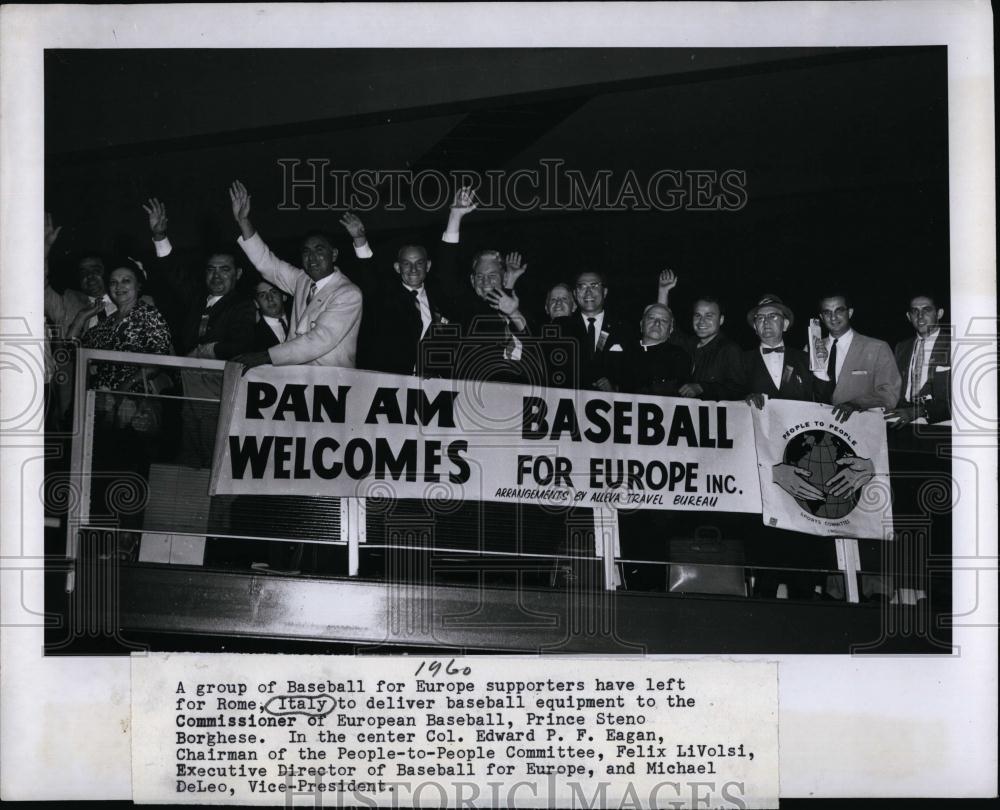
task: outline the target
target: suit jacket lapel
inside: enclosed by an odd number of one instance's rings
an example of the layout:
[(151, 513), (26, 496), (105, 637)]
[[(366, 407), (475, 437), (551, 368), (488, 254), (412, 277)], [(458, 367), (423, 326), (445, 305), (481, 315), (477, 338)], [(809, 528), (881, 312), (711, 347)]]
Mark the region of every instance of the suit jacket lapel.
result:
[(775, 387), (773, 380), (765, 363), (759, 347), (754, 351), (757, 374), (763, 384), (768, 386), (769, 390), (761, 393), (766, 393), (772, 397), (781, 392), (779, 387)]

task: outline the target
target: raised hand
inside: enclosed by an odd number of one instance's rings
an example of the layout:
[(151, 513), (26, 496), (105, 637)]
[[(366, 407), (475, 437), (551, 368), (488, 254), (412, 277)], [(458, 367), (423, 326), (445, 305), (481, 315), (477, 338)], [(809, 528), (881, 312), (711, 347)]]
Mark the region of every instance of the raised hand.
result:
[(364, 239), (366, 237), (364, 224), (360, 218), (352, 212), (348, 211), (339, 219), (339, 224), (346, 230), (353, 240)]
[(670, 290), (677, 285), (678, 280), (675, 273), (669, 269), (664, 269), (659, 275), (658, 280), (657, 303), (665, 306), (669, 305), (669, 294)]
[(44, 216), (44, 256), (47, 259), (52, 246), (56, 240), (63, 226), (54, 227), (51, 214), (46, 212)]
[(519, 297), (512, 291), (509, 293), (496, 287), (486, 295), (487, 302), (494, 308), (509, 318), (513, 317), (519, 311)]
[(233, 216), (237, 223), (242, 225), (243, 222), (249, 221), (251, 202), (251, 196), (245, 187), (240, 181), (236, 180), (231, 185), (229, 191)]
[(475, 197), (471, 186), (463, 186), (457, 190), (450, 209), (451, 213), (460, 216), (464, 216), (476, 209)]
[(512, 290), (520, 276), (527, 270), (527, 264), (522, 262), (522, 258), (519, 252), (511, 252), (506, 255), (505, 262), (506, 267), (503, 277), (503, 287)]
[(229, 191), (233, 216), (241, 231), (241, 235), (245, 240), (253, 237), (255, 232), (249, 218), (251, 203), (251, 197), (242, 183), (238, 179), (231, 184)]
[(765, 403), (765, 399), (763, 395), (759, 393), (751, 393), (745, 398), (745, 402), (749, 405), (756, 407), (759, 410), (763, 410)]
[(154, 241), (160, 241), (166, 237), (168, 221), (165, 205), (160, 202), (157, 198), (150, 198), (147, 203), (142, 206), (148, 217), (149, 225)]
[(825, 501), (825, 497), (822, 492), (806, 480), (812, 476), (811, 472), (793, 465), (781, 463), (772, 467), (772, 481), (795, 498), (816, 501)]

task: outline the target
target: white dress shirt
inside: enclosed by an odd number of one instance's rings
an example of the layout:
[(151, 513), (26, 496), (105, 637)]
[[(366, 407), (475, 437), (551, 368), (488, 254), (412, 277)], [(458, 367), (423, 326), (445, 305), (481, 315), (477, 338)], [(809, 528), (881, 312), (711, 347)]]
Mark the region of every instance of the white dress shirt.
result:
[(268, 316), (262, 316), (265, 322), (278, 339), (279, 343), (284, 343), (287, 338), (287, 334), (285, 328), (282, 323), (281, 319)]
[[(837, 339), (836, 380), (840, 380), (845, 360), (854, 335), (853, 329), (847, 329), (849, 330)], [(823, 343), (827, 350), (828, 358), (833, 344), (833, 337), (829, 335), (823, 339)], [(829, 377), (826, 366), (823, 370), (814, 372), (817, 378), (824, 381), (829, 381)]]
[(597, 350), (597, 344), (600, 339), (600, 335), (602, 331), (605, 313), (603, 310), (598, 313), (585, 314), (581, 313), (585, 332), (589, 329), (589, 319), (594, 318), (595, 342), (591, 348), (595, 351)]
[[(784, 352), (772, 352), (764, 353), (765, 344), (761, 344), (759, 349), (765, 366), (776, 388), (780, 389), (781, 379), (784, 367)], [(779, 343), (775, 348), (784, 347), (784, 343)]]
[(423, 337), (432, 321), (432, 317), (426, 290), (424, 286), (416, 288), (403, 283), (405, 289), (417, 292), (416, 298), (419, 307), (422, 324), (421, 337)]
[[(905, 383), (905, 394), (904, 399), (909, 402), (913, 402), (915, 398), (923, 388), (927, 381), (932, 351), (940, 331), (938, 327), (925, 338), (915, 337), (914, 348), (911, 356)], [(914, 367), (918, 357), (918, 352), (921, 348), (922, 340), (922, 353), (919, 379), (915, 391), (911, 390), (912, 386)]]

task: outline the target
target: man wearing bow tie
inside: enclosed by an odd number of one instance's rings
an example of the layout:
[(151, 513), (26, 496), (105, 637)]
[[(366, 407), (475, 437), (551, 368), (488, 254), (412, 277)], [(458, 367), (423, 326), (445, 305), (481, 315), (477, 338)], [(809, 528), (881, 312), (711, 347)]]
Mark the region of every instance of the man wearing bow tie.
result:
[(821, 381), (810, 371), (808, 355), (803, 351), (785, 345), (784, 335), (794, 322), (794, 315), (778, 296), (769, 294), (763, 296), (747, 315), (747, 322), (756, 333), (760, 341), (759, 347), (744, 354), (743, 363), (744, 387), (749, 393), (748, 400), (758, 407), (763, 407), (763, 395), (776, 399), (787, 399), (809, 401), (827, 401), (829, 385)]
[[(266, 364), (281, 365), (317, 365), (354, 368), (362, 311), (362, 292), (335, 266), (338, 252), (327, 235), (320, 233), (307, 234), (301, 245), (302, 269), (285, 262), (272, 253), (250, 222), (250, 196), (243, 184), (236, 180), (229, 189), (232, 211), (241, 232), (238, 242), (252, 263), (265, 279), (294, 297), (289, 339), (264, 351), (251, 352), (232, 358), (248, 368)], [(368, 258), (372, 255), (363, 232), (354, 239), (355, 254), (360, 258)]]

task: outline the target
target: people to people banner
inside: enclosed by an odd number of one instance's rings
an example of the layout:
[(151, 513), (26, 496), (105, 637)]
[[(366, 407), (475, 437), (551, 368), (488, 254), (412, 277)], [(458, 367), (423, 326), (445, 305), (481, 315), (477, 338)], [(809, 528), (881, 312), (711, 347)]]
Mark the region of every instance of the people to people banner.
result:
[(387, 497), (534, 503), (543, 505), (762, 513), (767, 526), (838, 537), (884, 537), (891, 522), (886, 486), (888, 466), (882, 415), (857, 412), (843, 426), (832, 419), (830, 406), (771, 400), (762, 411), (744, 404), (413, 377), (325, 367), (259, 367), (242, 374), (239, 365), (226, 366), (210, 494)]
[(763, 409), (752, 408), (764, 521), (767, 526), (826, 536), (854, 538), (891, 539), (892, 520), (888, 457), (884, 418), (881, 412), (854, 412), (844, 423), (834, 419), (831, 406), (786, 400), (769, 400)]
[(316, 367), (258, 367), (242, 375), (239, 365), (226, 366), (210, 494), (279, 494), (472, 500), (567, 505), (760, 513), (761, 504), (750, 414), (744, 403), (707, 403), (690, 399), (649, 397), (383, 374), (359, 370)]

